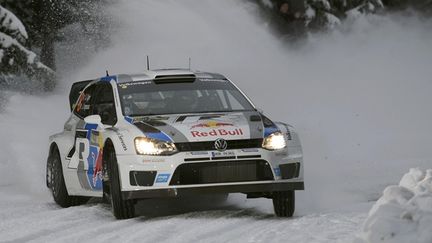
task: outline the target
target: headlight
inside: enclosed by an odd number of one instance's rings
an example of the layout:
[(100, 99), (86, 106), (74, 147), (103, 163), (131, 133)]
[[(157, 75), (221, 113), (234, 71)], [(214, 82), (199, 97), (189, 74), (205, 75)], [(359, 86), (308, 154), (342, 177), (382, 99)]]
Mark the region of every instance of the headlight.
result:
[(177, 152), (177, 150), (174, 144), (175, 143), (170, 142), (162, 141), (150, 138), (140, 137), (136, 138), (135, 139), (135, 147), (138, 154), (145, 155), (169, 155), (173, 154)]
[(264, 148), (270, 150), (276, 150), (281, 149), (286, 147), (286, 143), (284, 135), (280, 132), (275, 132), (264, 139), (262, 146)]

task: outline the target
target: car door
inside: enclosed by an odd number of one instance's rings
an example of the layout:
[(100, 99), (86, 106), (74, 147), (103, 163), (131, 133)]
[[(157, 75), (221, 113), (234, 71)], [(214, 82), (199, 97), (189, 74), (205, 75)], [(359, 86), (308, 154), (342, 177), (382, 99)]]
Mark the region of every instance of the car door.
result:
[(75, 151), (71, 159), (68, 167), (76, 172), (81, 189), (85, 191), (102, 191), (102, 174), (103, 132), (103, 128), (97, 124), (87, 123), (84, 118), (91, 115), (100, 115), (102, 124), (113, 126), (117, 121), (114, 103), (114, 99), (112, 87), (109, 82), (99, 82), (90, 86), (83, 91), (73, 113), (80, 118), (75, 130)]

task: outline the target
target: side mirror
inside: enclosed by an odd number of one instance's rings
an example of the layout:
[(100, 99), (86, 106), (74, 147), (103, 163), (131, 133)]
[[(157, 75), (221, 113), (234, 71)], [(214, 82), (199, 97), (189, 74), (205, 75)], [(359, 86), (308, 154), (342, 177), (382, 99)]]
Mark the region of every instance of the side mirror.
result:
[(101, 117), (98, 115), (92, 115), (85, 117), (84, 120), (86, 123), (94, 124), (98, 124), (96, 125), (100, 126), (102, 125), (101, 121)]

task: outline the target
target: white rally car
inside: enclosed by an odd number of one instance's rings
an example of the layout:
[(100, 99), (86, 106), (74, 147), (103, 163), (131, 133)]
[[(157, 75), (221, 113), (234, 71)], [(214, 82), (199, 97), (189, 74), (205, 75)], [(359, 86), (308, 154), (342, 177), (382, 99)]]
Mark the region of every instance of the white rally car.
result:
[(230, 80), (219, 74), (177, 69), (151, 70), (137, 75), (123, 75), (107, 76), (99, 79), (74, 83), (70, 91), (71, 114), (64, 126), (64, 131), (50, 137), (50, 143), (46, 179), (55, 201), (63, 208), (84, 203), (91, 197), (103, 197), (111, 202), (115, 217), (119, 219), (134, 217), (134, 206), (137, 200), (150, 198), (180, 197), (237, 193), (246, 193), (248, 198), (272, 198), (276, 216), (293, 216), (295, 205), (295, 190), (304, 190), (302, 148), (296, 132), (287, 124), (272, 121), (257, 110), (251, 102)]

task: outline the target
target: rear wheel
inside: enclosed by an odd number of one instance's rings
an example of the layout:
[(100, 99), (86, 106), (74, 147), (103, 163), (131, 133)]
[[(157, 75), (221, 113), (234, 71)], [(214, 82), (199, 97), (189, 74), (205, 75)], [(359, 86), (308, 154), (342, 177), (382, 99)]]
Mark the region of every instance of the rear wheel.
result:
[(104, 190), (105, 196), (111, 203), (112, 208), (114, 216), (118, 219), (124, 219), (133, 218), (135, 215), (135, 200), (123, 200), (121, 192), (121, 187), (118, 166), (116, 157), (115, 152), (113, 148), (109, 148), (106, 153), (105, 162), (107, 166), (104, 167), (107, 171), (104, 181)]
[(295, 209), (295, 192), (293, 191), (283, 191), (279, 192), (273, 192), (273, 203), (275, 214), (279, 217), (292, 217), (294, 213)]
[(73, 196), (69, 196), (65, 184), (60, 156), (57, 147), (51, 153), (48, 159), (47, 164), (47, 186), (51, 189), (53, 197), (55, 202), (62, 207), (66, 208), (67, 207), (80, 205), (86, 203), (89, 199), (85, 197)]

